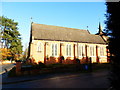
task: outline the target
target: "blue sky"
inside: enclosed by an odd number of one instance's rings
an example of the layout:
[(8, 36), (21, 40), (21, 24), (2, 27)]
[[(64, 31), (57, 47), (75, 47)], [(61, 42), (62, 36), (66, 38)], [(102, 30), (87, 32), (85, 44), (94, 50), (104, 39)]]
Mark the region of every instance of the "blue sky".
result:
[(106, 19), (104, 15), (106, 10), (106, 7), (104, 2), (2, 2), (2, 15), (6, 16), (7, 18), (14, 19), (14, 21), (18, 22), (19, 24), (19, 31), (21, 34), (23, 44), (24, 48), (23, 51), (28, 45), (30, 34), (30, 20), (31, 16), (33, 18), (32, 21), (36, 23), (43, 24), (59, 26), (75, 28), (82, 29), (87, 29), (87, 25), (89, 30), (92, 34), (93, 34), (97, 33), (98, 29), (98, 25), (100, 21), (103, 28), (105, 27), (104, 20), (105, 22), (105, 18)]
[[(106, 0), (1, 0), (4, 2), (105, 2)], [(108, 0), (107, 1), (111, 1), (112, 0)]]

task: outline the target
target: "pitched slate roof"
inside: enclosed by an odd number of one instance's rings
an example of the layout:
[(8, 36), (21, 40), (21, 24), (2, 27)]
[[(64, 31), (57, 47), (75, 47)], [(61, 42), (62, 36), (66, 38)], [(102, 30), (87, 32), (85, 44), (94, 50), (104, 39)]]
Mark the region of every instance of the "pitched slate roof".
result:
[(78, 42), (89, 43), (93, 43), (106, 44), (102, 38), (101, 37), (101, 36), (88, 33), (90, 32), (86, 30), (77, 29), (73, 28), (62, 27), (58, 26), (47, 25), (41, 24), (32, 23), (32, 36), (34, 36), (34, 39), (50, 40), (70, 41)]

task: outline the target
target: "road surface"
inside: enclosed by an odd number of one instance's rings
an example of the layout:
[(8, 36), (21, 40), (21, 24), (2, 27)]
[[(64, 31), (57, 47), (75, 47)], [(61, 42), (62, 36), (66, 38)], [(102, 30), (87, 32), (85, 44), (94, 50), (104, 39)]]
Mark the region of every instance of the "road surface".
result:
[(5, 88), (108, 88), (109, 86), (108, 81), (107, 77), (108, 79), (108, 72), (104, 71), (100, 71), (102, 72), (92, 73), (88, 73), (76, 74), (64, 75), (64, 74), (59, 76), (58, 74), (58, 76), (54, 76), (49, 78), (45, 78), (32, 81), (22, 82), (11, 84), (3, 84), (2, 88), (4, 89)]

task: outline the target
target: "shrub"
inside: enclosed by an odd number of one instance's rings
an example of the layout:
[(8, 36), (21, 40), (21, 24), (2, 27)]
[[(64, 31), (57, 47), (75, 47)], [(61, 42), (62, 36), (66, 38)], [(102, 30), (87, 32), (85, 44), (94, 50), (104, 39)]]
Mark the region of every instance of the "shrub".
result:
[(45, 68), (46, 66), (44, 63), (40, 62), (39, 62), (38, 66), (39, 64), (39, 68)]
[(80, 60), (77, 58), (76, 57), (76, 61), (79, 65), (80, 64)]
[(61, 60), (64, 60), (64, 56), (60, 56)]

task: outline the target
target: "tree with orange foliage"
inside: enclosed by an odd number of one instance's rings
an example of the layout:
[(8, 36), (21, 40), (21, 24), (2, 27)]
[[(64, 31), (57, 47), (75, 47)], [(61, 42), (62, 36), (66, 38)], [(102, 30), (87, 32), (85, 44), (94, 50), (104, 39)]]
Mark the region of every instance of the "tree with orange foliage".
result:
[(1, 48), (0, 49), (0, 53), (2, 61), (3, 60), (7, 59), (7, 58), (12, 56), (10, 50), (11, 49)]

